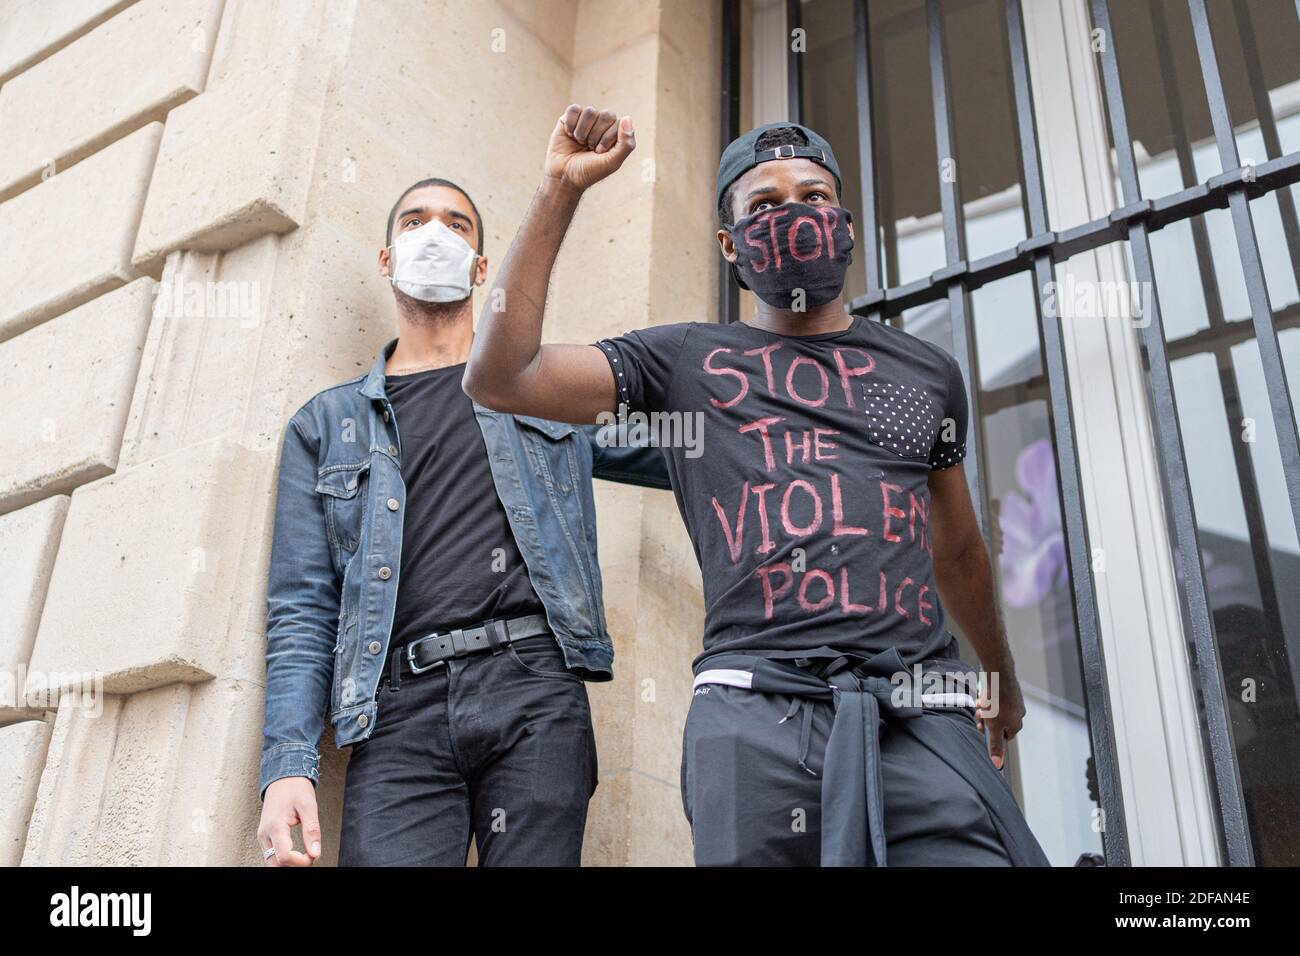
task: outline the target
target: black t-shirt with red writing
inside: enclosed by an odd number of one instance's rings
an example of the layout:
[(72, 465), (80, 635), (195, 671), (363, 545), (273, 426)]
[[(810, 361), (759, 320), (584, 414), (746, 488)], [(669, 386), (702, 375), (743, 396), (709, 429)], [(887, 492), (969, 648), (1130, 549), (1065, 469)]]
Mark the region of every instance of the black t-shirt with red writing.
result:
[[(631, 412), (668, 413), (647, 422), (665, 444), (674, 492), (701, 567), (706, 610), (703, 660), (719, 652), (738, 651), (785, 658), (875, 654), (896, 646), (908, 666), (936, 655), (956, 656), (955, 641), (945, 627), (933, 575), (927, 478), (932, 470), (953, 466), (965, 456), (967, 405), (960, 368), (943, 350), (887, 325), (859, 317), (844, 331), (808, 336), (779, 335), (744, 324), (685, 323), (653, 327), (597, 342), (612, 366), (621, 402)], [(669, 441), (674, 435), (699, 435), (699, 442)], [(697, 431), (692, 434), (682, 416), (692, 416)]]

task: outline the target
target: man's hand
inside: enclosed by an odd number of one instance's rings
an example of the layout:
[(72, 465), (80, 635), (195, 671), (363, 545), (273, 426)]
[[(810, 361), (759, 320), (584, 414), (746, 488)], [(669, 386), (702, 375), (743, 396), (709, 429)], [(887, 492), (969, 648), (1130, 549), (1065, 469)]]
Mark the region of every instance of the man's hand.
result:
[(995, 767), (1002, 769), (1005, 759), (1005, 746), (1007, 741), (1015, 737), (1022, 727), (1025, 711), (1022, 694), (1014, 672), (997, 672), (997, 702), (991, 700), (987, 685), (981, 687), (977, 711), (977, 724), (986, 734), (990, 757)]
[(562, 187), (581, 192), (610, 175), (619, 168), (635, 147), (635, 135), (630, 115), (618, 120), (612, 112), (574, 104), (569, 106), (557, 122), (549, 142), (544, 169), (546, 180)]
[[(276, 779), (266, 789), (258, 835), (259, 845), (265, 850), (274, 846), (276, 853), (265, 860), (268, 866), (310, 866), (321, 854), (321, 834), (319, 825), (315, 789), (309, 778), (296, 776)], [(302, 837), (308, 853), (295, 850), (292, 845), (291, 828), (300, 825), (302, 829)]]
[(617, 120), (612, 112), (571, 105), (557, 121), (549, 143), (542, 182), (501, 265), (480, 317), (462, 384), (465, 392), (474, 400), (495, 410), (582, 424), (595, 423), (599, 414), (616, 408), (615, 378), (601, 348), (590, 345), (541, 344), (543, 317), (552, 270), (562, 242), (570, 226), (584, 190), (615, 172), (636, 147), (631, 117)]

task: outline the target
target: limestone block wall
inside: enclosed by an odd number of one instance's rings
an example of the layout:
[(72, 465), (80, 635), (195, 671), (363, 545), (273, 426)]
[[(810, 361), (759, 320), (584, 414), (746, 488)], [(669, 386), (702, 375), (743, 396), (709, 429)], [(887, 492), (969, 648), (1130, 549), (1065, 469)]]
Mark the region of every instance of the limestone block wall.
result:
[[(499, 262), (537, 182), (544, 143), (559, 111), (574, 99), (608, 104), (636, 118), (639, 147), (628, 168), (586, 198), (554, 279), (549, 336), (582, 342), (650, 323), (712, 318), (715, 269), (710, 185), (717, 152), (717, 12), (708, 0), (7, 0), (0, 21), (0, 468), (0, 864), (261, 864), (255, 839), (264, 664), (265, 579), (279, 437), (287, 417), (315, 391), (363, 371), (395, 330), (391, 294), (375, 269), (388, 209), (405, 185), (434, 174), (461, 182), (483, 211), (489, 263)], [(591, 688), (602, 778), (589, 818), (586, 862), (601, 865), (689, 863), (689, 837), (678, 794), (679, 742), (702, 615), (693, 558), (668, 494), (601, 486), (597, 489), (607, 610), (617, 647), (617, 680)], [(319, 793), (328, 862), (334, 859), (346, 758), (325, 732)]]

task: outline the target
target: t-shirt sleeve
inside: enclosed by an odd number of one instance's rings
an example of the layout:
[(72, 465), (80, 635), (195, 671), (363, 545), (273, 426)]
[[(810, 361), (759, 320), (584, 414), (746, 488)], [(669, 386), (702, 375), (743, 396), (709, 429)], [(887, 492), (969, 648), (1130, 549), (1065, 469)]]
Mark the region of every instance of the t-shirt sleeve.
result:
[(595, 342), (609, 361), (616, 385), (618, 403), (626, 406), (629, 411), (653, 412), (663, 410), (668, 400), (669, 389), (674, 371), (677, 367), (690, 323), (649, 327)]
[(959, 364), (950, 356), (945, 355), (947, 362), (947, 395), (938, 433), (931, 450), (929, 463), (932, 470), (940, 470), (957, 464), (965, 459), (969, 412), (963, 376)]

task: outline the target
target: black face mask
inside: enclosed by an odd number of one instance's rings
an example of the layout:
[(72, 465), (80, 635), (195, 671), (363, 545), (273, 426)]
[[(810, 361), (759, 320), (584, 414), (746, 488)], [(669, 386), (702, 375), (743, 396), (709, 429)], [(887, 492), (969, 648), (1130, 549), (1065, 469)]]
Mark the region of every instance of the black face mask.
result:
[(777, 308), (800, 311), (832, 301), (842, 290), (854, 243), (847, 228), (852, 214), (840, 207), (789, 202), (746, 216), (730, 228), (738, 258), (733, 265), (733, 272), (742, 288), (752, 289), (762, 300)]

